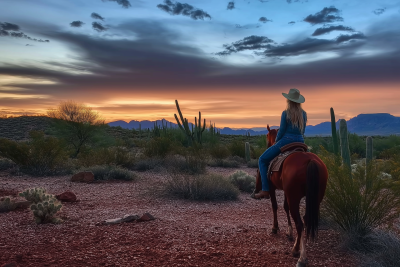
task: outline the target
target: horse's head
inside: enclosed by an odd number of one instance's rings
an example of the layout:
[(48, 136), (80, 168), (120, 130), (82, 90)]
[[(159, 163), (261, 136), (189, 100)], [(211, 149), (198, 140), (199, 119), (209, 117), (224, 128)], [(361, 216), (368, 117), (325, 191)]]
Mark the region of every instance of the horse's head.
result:
[(275, 141), (279, 128), (277, 129), (270, 129), (269, 125), (267, 125), (267, 128), (268, 132), (266, 137), (267, 139), (267, 145), (268, 147), (272, 146), (275, 142)]

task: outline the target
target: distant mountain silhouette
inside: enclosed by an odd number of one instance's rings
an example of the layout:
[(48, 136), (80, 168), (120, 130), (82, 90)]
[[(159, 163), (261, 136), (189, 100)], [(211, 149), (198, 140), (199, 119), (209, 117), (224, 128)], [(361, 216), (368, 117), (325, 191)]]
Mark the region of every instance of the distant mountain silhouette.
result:
[[(400, 118), (387, 113), (378, 113), (374, 114), (361, 114), (347, 121), (348, 131), (360, 135), (388, 135), (395, 134), (400, 135)], [(216, 127), (221, 131), (221, 134), (234, 135), (243, 135), (250, 131), (250, 136), (257, 135), (263, 135), (269, 133), (264, 127), (256, 127), (248, 129), (232, 129), (228, 127), (220, 128)], [(324, 136), (331, 135), (331, 123), (328, 121), (313, 126), (309, 125), (306, 127), (305, 136), (315, 136), (319, 135)], [(133, 120), (128, 123), (124, 121), (117, 121), (108, 123), (109, 126), (119, 126), (128, 129), (139, 129), (139, 122), (142, 129), (153, 128), (154, 126), (154, 121), (139, 121)], [(178, 127), (177, 123), (170, 122), (164, 119), (160, 120), (157, 120), (157, 125), (161, 125), (162, 120), (167, 127)], [(339, 120), (336, 123), (337, 131), (339, 128)], [(272, 126), (271, 129), (275, 129), (280, 126)], [(189, 128), (193, 124), (189, 123)]]

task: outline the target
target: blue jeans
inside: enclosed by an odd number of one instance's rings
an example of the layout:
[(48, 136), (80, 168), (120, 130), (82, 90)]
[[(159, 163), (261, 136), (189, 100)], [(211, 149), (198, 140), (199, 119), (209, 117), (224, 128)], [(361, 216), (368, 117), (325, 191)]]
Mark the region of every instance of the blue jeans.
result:
[(281, 153), (280, 148), (288, 144), (295, 142), (300, 142), (304, 143), (304, 139), (302, 135), (299, 135), (285, 134), (279, 141), (267, 149), (259, 158), (259, 168), (261, 177), (262, 185), (262, 190), (265, 191), (269, 191), (269, 183), (267, 175), (269, 165), (272, 160)]

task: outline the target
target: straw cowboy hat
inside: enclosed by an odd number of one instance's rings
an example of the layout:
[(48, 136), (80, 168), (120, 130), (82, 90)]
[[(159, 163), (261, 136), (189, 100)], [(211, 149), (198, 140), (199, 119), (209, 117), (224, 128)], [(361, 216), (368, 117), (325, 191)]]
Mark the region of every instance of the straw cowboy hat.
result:
[(305, 101), (305, 100), (304, 96), (301, 95), (299, 90), (294, 88), (292, 89), (290, 89), (288, 94), (284, 93), (282, 93), (283, 96), (288, 99), (294, 102), (299, 103), (304, 103)]

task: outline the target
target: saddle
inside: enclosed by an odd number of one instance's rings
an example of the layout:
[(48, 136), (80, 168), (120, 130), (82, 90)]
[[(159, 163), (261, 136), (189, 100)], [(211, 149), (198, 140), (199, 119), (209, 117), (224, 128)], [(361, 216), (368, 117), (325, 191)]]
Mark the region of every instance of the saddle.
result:
[(297, 152), (307, 152), (308, 148), (306, 144), (299, 142), (295, 142), (284, 146), (280, 149), (281, 153), (272, 160), (269, 166), (268, 171), (268, 172), (269, 179), (273, 171), (279, 171), (285, 159), (290, 155)]

